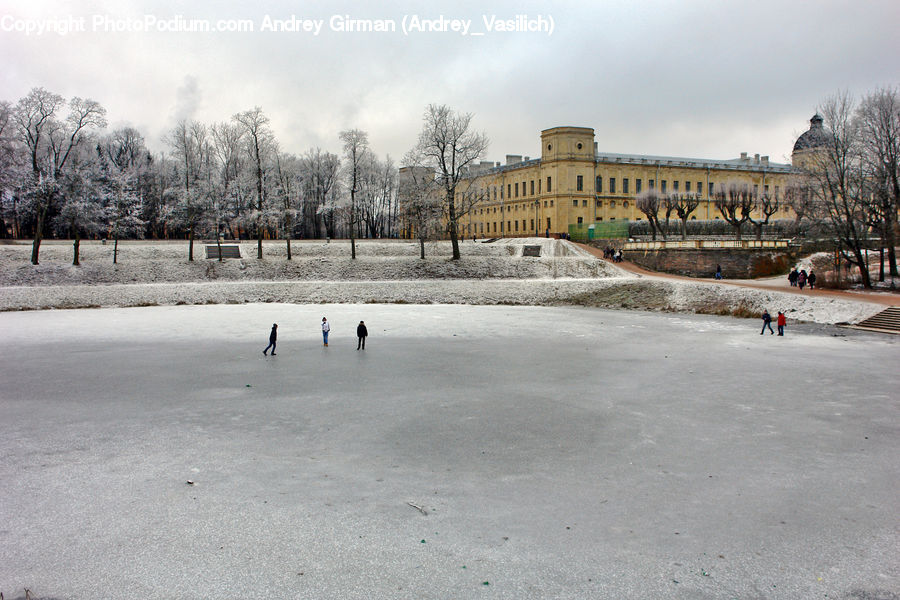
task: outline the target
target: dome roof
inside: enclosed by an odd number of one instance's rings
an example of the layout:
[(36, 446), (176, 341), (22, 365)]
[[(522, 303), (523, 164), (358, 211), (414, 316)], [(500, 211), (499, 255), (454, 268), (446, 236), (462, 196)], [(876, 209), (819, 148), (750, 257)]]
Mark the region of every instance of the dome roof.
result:
[(831, 133), (823, 126), (823, 119), (817, 112), (810, 120), (810, 127), (808, 131), (803, 133), (797, 140), (793, 148), (793, 152), (806, 150), (827, 145)]

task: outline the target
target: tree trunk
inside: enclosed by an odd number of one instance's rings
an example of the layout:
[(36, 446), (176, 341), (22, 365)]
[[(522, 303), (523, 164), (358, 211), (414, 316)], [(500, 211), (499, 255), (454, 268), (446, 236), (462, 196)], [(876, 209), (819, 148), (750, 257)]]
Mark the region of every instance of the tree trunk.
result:
[(682, 241), (686, 241), (686, 227), (687, 217), (685, 217), (681, 219), (682, 223), (682, 228), (681, 237)]
[(32, 250), (31, 262), (34, 266), (39, 264), (39, 253), (42, 235), (44, 216), (44, 211), (39, 208)]
[(80, 237), (76, 229), (75, 237), (73, 245), (73, 266), (80, 266), (79, 256), (80, 252)]
[[(457, 218), (454, 197), (454, 192), (450, 191), (448, 194), (448, 205), (449, 231), (451, 239), (452, 251), (452, 260), (459, 260), (461, 256), (460, 254), (457, 227)], [(502, 220), (501, 222), (501, 237), (503, 227)]]
[(423, 261), (425, 258), (425, 242), (424, 238), (420, 238), (420, 257)]
[(223, 261), (222, 253), (221, 248), (221, 236), (220, 236), (217, 231), (216, 235), (216, 239), (218, 252), (218, 261), (221, 262)]
[[(351, 201), (350, 224), (351, 252), (351, 258), (356, 259), (355, 230), (355, 189), (351, 189)], [(355, 185), (355, 178), (356, 176), (354, 171), (354, 187)]]
[(118, 237), (118, 233), (117, 231), (114, 240), (114, 264), (117, 264), (117, 253)]
[(286, 241), (287, 249), (287, 260), (291, 260), (292, 259), (291, 248), (291, 240), (289, 234)]
[(194, 260), (193, 256), (194, 236), (194, 228), (192, 224), (189, 230), (189, 262)]

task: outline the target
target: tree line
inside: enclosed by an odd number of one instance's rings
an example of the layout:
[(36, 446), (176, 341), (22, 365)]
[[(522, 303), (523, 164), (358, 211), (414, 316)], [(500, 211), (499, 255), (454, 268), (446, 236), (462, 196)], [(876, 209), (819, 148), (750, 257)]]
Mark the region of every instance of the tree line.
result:
[(282, 150), (264, 112), (259, 107), (235, 114), (230, 120), (216, 123), (182, 119), (165, 136), (166, 151), (152, 152), (139, 131), (129, 126), (106, 132), (106, 109), (95, 100), (76, 98), (69, 99), (37, 87), (15, 103), (0, 102), (0, 236), (34, 240), (31, 263), (38, 264), (41, 239), (47, 236), (75, 239), (74, 264), (78, 264), (78, 243), (82, 238), (127, 239), (190, 239), (189, 257), (192, 261), (194, 238), (257, 239), (259, 258), (264, 237), (287, 240), (289, 255), (291, 238), (362, 237), (393, 237), (398, 233), (397, 170), (390, 157), (380, 158), (369, 148), (366, 132), (350, 129), (339, 134), (339, 140), (355, 139), (353, 152), (341, 156), (315, 147), (300, 156)]

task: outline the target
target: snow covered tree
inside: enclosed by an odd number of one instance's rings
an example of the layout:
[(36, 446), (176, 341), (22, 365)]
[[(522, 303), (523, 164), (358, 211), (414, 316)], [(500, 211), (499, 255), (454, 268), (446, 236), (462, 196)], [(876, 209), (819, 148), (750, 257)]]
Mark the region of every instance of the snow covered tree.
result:
[(65, 104), (63, 97), (40, 88), (33, 88), (28, 95), (18, 100), (13, 113), (13, 120), (17, 127), (20, 139), (28, 150), (32, 171), (29, 183), (29, 195), (36, 220), (31, 262), (36, 265), (39, 261), (39, 253), (45, 221), (53, 208), (60, 188), (55, 182), (64, 172), (69, 160), (82, 144), (91, 129), (106, 127), (105, 109), (96, 101), (74, 97), (68, 102), (69, 110), (66, 120), (60, 121), (56, 115)]
[(340, 160), (337, 155), (316, 148), (308, 151), (300, 160), (300, 168), (303, 181), (303, 199), (302, 218), (305, 237), (320, 238), (324, 237), (322, 229), (324, 225), (326, 236), (333, 236), (333, 224), (329, 226), (325, 218), (327, 214), (326, 206), (338, 179)]
[(73, 239), (73, 266), (80, 266), (80, 242), (82, 237), (101, 233), (106, 226), (107, 216), (103, 201), (97, 164), (88, 151), (81, 151), (78, 156), (72, 160), (72, 164), (65, 175), (59, 179), (60, 185), (60, 204), (52, 224), (56, 231)]
[(489, 142), (485, 134), (470, 131), (473, 115), (457, 113), (445, 105), (432, 105), (426, 107), (423, 126), (415, 151), (415, 165), (433, 168), (441, 185), (445, 214), (452, 247), (452, 260), (460, 260), (459, 239), (459, 220), (469, 212), (482, 198), (481, 194), (469, 193), (473, 180), (465, 176), (468, 168), (482, 158), (487, 150)]
[(171, 214), (177, 222), (187, 230), (189, 242), (189, 261), (193, 261), (193, 249), (195, 234), (204, 221), (210, 205), (212, 157), (207, 127), (201, 123), (181, 120), (166, 137), (177, 160), (178, 184), (167, 191), (167, 198), (174, 201)]
[(356, 259), (356, 246), (355, 242), (357, 222), (357, 216), (356, 195), (358, 191), (364, 167), (371, 159), (368, 144), (368, 134), (358, 129), (343, 130), (339, 135), (343, 144), (344, 154), (347, 161), (345, 165), (345, 178), (350, 194), (349, 223), (351, 246), (351, 258)]
[(150, 155), (139, 132), (133, 128), (128, 127), (112, 131), (97, 147), (100, 190), (105, 202), (108, 221), (107, 234), (113, 238), (113, 263), (118, 264), (118, 240), (123, 237), (129, 238), (142, 237), (146, 223), (142, 216), (143, 208), (140, 195), (141, 179), (146, 174), (150, 161)]
[(280, 222), (286, 243), (287, 260), (292, 260), (292, 254), (291, 241), (296, 221), (299, 213), (298, 209), (302, 179), (299, 162), (296, 156), (285, 153), (278, 153), (275, 157), (275, 162), (276, 194), (279, 199), (280, 215)]
[(276, 151), (274, 135), (269, 126), (269, 119), (263, 113), (261, 108), (257, 106), (254, 109), (235, 114), (232, 119), (241, 129), (246, 149), (254, 175), (256, 190), (256, 202), (255, 211), (253, 216), (256, 230), (257, 240), (258, 259), (263, 259), (262, 246), (264, 220), (268, 213), (264, 191), (265, 187), (264, 175), (269, 162)]

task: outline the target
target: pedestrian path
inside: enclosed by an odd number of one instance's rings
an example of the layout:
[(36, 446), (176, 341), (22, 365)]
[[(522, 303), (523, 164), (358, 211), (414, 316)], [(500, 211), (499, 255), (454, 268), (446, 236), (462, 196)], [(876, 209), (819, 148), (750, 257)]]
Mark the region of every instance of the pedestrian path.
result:
[[(719, 285), (726, 285), (766, 290), (776, 290), (781, 292), (808, 296), (829, 297), (880, 304), (887, 306), (900, 306), (900, 294), (887, 292), (835, 290), (829, 289), (811, 289), (807, 288), (803, 290), (790, 286), (786, 277), (768, 278), (755, 280), (741, 279), (728, 279), (718, 280), (711, 278), (696, 278), (650, 271), (627, 261), (615, 263), (615, 266), (632, 273), (642, 276), (663, 279), (697, 282), (704, 282)], [(578, 242), (577, 246), (597, 257), (604, 260), (602, 249), (595, 248)]]

